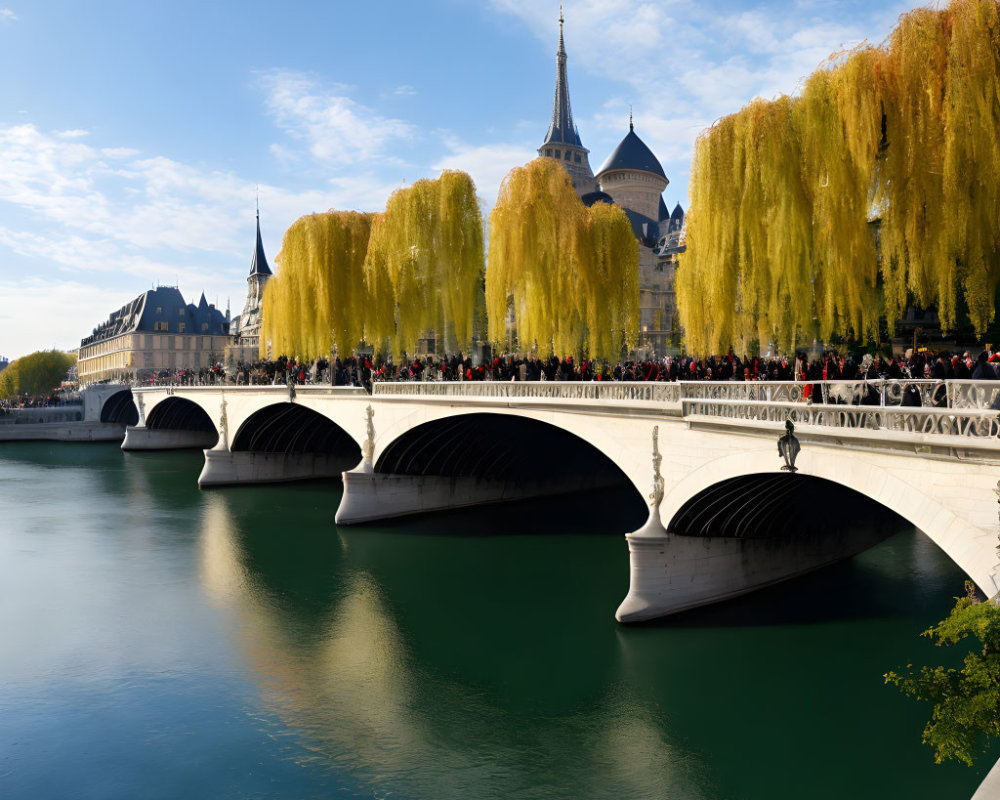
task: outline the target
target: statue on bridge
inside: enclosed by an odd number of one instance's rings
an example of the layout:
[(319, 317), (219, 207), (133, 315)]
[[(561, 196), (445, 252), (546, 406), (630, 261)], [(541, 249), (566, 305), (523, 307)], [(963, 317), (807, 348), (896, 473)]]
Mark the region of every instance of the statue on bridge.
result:
[(789, 418), (785, 423), (786, 433), (778, 439), (778, 453), (785, 461), (785, 465), (781, 467), (781, 471), (788, 471), (794, 473), (798, 469), (793, 465), (801, 448), (800, 444), (794, 434), (794, 425)]

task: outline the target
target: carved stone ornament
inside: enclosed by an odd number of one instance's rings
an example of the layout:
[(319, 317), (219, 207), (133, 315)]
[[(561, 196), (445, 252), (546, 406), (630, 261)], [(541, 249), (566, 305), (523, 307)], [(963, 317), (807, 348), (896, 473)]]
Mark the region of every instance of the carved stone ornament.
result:
[(144, 396), (140, 393), (134, 393), (133, 396), (136, 402), (139, 418), (139, 426), (145, 426), (145, 419)]
[(652, 459), (654, 476), (653, 483), (653, 492), (649, 495), (650, 505), (653, 509), (658, 510), (664, 496), (664, 481), (660, 471), (662, 460), (662, 456), (658, 447), (658, 426), (654, 426), (652, 434), (653, 442), (653, 454)]
[(373, 459), (375, 446), (375, 428), (373, 420), (375, 411), (370, 403), (366, 408), (366, 427), (367, 437), (362, 445), (363, 459), (363, 467), (365, 472), (370, 473), (374, 471)]
[(220, 411), (219, 424), (220, 442), (228, 449), (229, 447), (228, 436), (227, 402), (224, 393), (222, 393)]
[(785, 460), (785, 465), (781, 467), (782, 471), (796, 472), (795, 461), (798, 454), (801, 448), (800, 444), (794, 434), (794, 425), (790, 419), (785, 422), (786, 433), (783, 436), (779, 437), (777, 445), (779, 455)]

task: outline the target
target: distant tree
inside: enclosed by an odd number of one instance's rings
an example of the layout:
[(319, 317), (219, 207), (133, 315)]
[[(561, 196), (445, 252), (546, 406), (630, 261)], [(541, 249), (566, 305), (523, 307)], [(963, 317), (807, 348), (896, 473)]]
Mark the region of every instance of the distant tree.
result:
[(932, 746), (937, 764), (950, 758), (971, 766), (975, 758), (984, 753), (993, 739), (1000, 738), (1000, 608), (992, 602), (976, 602), (970, 581), (968, 597), (960, 598), (947, 618), (921, 634), (935, 640), (936, 646), (952, 645), (968, 639), (978, 642), (966, 655), (961, 669), (925, 666), (914, 672), (910, 664), (903, 675), (892, 670), (884, 676), (887, 683), (895, 684), (907, 696), (930, 702), (932, 706), (931, 717), (923, 731), (923, 742)]
[(0, 398), (8, 398), (24, 394), (35, 395), (49, 394), (53, 389), (58, 387), (68, 371), (76, 362), (76, 354), (54, 350), (36, 352), (13, 361), (0, 375)]

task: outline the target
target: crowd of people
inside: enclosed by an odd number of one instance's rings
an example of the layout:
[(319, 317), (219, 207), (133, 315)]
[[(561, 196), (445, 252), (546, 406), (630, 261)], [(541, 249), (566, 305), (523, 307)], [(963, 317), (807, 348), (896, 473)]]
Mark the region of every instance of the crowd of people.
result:
[(38, 395), (25, 394), (9, 398), (0, 398), (0, 413), (6, 414), (15, 409), (28, 409), (58, 407), (69, 405), (77, 405), (81, 403), (79, 392), (65, 392), (57, 390), (48, 394)]
[(502, 355), (476, 362), (467, 354), (456, 354), (441, 359), (432, 355), (396, 362), (391, 358), (359, 355), (341, 359), (302, 361), (284, 357), (239, 364), (227, 370), (222, 364), (198, 370), (164, 371), (142, 383), (157, 385), (211, 385), (215, 384), (258, 385), (322, 384), (371, 388), (372, 382), (387, 381), (798, 381), (815, 382), (834, 380), (1000, 379), (1000, 353), (953, 353), (908, 352), (905, 357), (853, 356), (829, 350), (810, 360), (803, 351), (792, 357), (739, 356), (734, 353), (703, 358), (680, 355), (647, 360), (626, 361), (613, 365), (603, 362), (552, 357), (546, 359), (517, 355)]

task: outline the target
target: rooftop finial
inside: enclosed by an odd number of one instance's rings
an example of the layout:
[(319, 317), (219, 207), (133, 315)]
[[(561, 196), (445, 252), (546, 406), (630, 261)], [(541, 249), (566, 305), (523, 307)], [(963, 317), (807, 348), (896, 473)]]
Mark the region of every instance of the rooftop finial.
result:
[(559, 52), (564, 54), (565, 52), (563, 33), (564, 16), (563, 15), (563, 6), (560, 0), (560, 12), (559, 19), (560, 29), (560, 33)]
[(631, 131), (635, 130), (634, 129), (633, 122), (632, 105), (630, 104), (629, 122), (630, 130)]
[(256, 214), (259, 223), (259, 185), (255, 185), (256, 203)]

